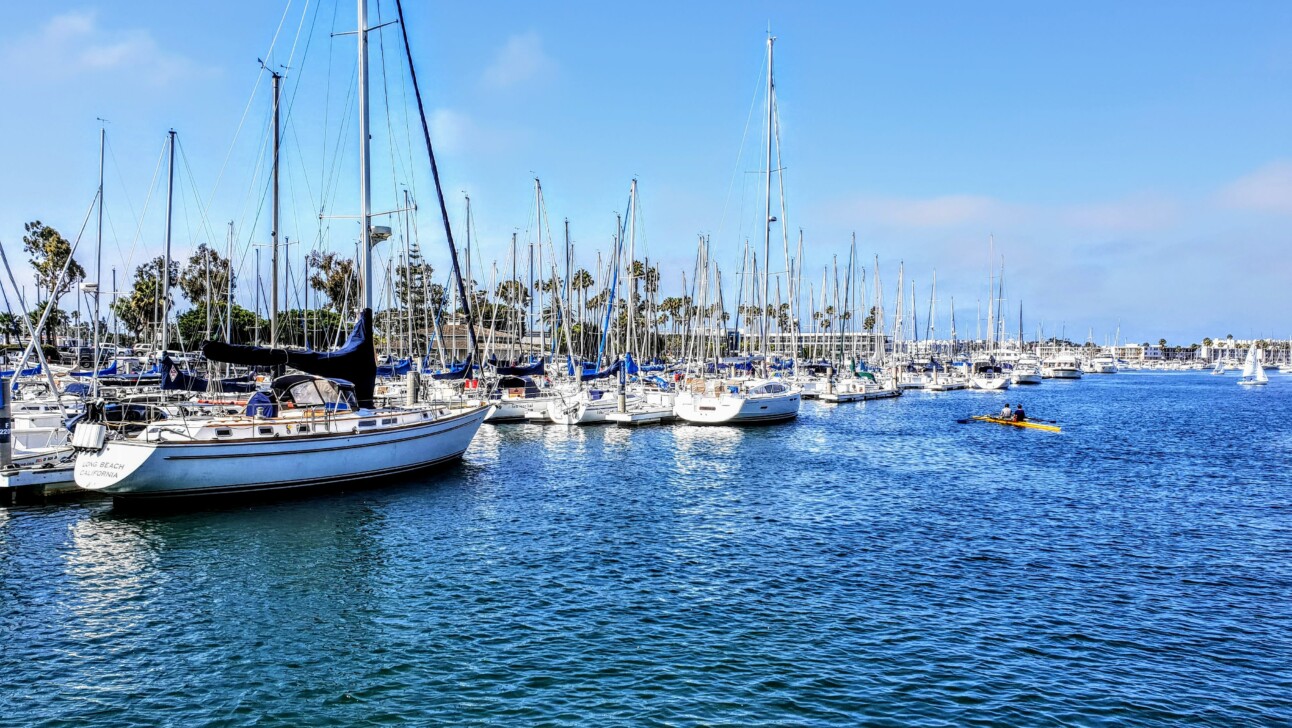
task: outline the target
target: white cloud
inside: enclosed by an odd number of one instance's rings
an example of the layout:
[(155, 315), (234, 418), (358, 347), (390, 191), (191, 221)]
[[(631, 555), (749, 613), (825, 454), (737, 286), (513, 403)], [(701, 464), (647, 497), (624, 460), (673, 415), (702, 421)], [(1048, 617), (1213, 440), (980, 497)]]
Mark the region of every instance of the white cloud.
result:
[(90, 11), (72, 11), (54, 17), (34, 33), (14, 40), (0, 49), (0, 61), (7, 66), (12, 77), (29, 82), (70, 77), (79, 74), (127, 71), (133, 76), (153, 85), (166, 85), (177, 80), (210, 74), (212, 69), (202, 67), (182, 55), (161, 48), (148, 30), (138, 29), (112, 29), (101, 26), (97, 13)]
[(871, 196), (857, 196), (832, 205), (829, 212), (832, 219), (852, 225), (872, 224), (898, 230), (973, 229), (981, 231), (1042, 224), (1051, 227), (1058, 226), (1084, 232), (1090, 231), (1132, 233), (1166, 229), (1176, 224), (1180, 211), (1179, 205), (1169, 198), (1145, 195), (1104, 202), (1054, 205), (1037, 205), (1011, 202), (984, 195), (956, 194), (922, 198), (906, 198)]
[(452, 108), (437, 108), (430, 113), (429, 121), (432, 138), (436, 149), (446, 154), (482, 153), (487, 154), (494, 154), (513, 148), (525, 138), (523, 131), (492, 125), (483, 124), (467, 113)]
[(1235, 209), (1282, 214), (1292, 214), (1292, 161), (1283, 160), (1271, 163), (1242, 177), (1223, 188), (1218, 195), (1222, 205)]
[(1075, 229), (1133, 233), (1166, 229), (1173, 226), (1179, 218), (1179, 206), (1172, 200), (1162, 197), (1143, 196), (1108, 202), (1064, 206), (1056, 217), (1060, 223)]
[(936, 228), (999, 224), (1018, 215), (1012, 206), (990, 197), (973, 195), (948, 195), (929, 198), (904, 198), (865, 196), (856, 197), (835, 206), (832, 217), (842, 220), (851, 219), (851, 224), (870, 223), (899, 228)]
[(534, 31), (522, 34), (511, 36), (490, 65), (484, 72), (483, 79), (486, 86), (496, 89), (511, 88), (524, 83), (543, 79), (555, 72), (557, 64), (543, 49), (541, 37)]

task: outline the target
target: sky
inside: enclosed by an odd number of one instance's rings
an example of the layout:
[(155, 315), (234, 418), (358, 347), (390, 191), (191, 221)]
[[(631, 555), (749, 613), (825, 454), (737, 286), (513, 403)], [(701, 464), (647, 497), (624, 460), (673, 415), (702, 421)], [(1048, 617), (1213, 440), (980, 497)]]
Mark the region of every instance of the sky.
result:
[[(763, 194), (761, 123), (767, 32), (775, 36), (775, 68), (786, 213), (774, 229), (772, 271), (785, 271), (780, 230), (804, 237), (804, 284), (818, 290), (825, 265), (846, 264), (851, 236), (869, 269), (877, 256), (890, 312), (900, 263), (924, 319), (936, 270), (939, 332), (946, 332), (953, 297), (962, 336), (987, 302), (991, 253), (1003, 264), (1011, 333), (1021, 303), (1027, 336), (1062, 334), (1072, 340), (1193, 342), (1205, 337), (1287, 338), (1292, 332), (1292, 5), (1286, 2), (898, 3), (409, 3), (408, 29), (456, 237), (463, 238), (464, 194), (470, 194), (479, 257), (509, 267), (510, 239), (535, 240), (534, 177), (541, 178), (553, 238), (558, 247), (568, 218), (578, 262), (589, 269), (607, 252), (632, 179), (640, 185), (637, 255), (660, 263), (667, 294), (692, 270), (698, 235), (706, 235), (726, 276), (738, 271), (746, 237), (760, 249)], [(181, 260), (201, 241), (223, 248), (233, 220), (240, 300), (250, 304), (256, 246), (269, 240), (266, 170), (270, 80), (260, 61), (284, 73), (283, 232), (296, 273), (306, 249), (354, 251), (358, 184), (354, 99), (355, 36), (355, 6), (348, 0), (262, 0), (184, 5), (162, 2), (6, 3), (0, 6), (0, 151), (0, 237), (22, 287), (32, 280), (20, 248), (24, 222), (39, 219), (75, 239), (98, 187), (99, 118), (106, 119), (104, 290), (114, 267), (122, 289), (134, 268), (164, 249), (165, 133), (178, 131), (172, 255)], [(399, 207), (404, 188), (417, 200), (417, 239), (441, 275), (447, 256), (396, 25), (373, 32), (374, 208)], [(93, 221), (76, 254), (93, 279)], [(371, 0), (370, 22), (391, 20), (394, 0)]]

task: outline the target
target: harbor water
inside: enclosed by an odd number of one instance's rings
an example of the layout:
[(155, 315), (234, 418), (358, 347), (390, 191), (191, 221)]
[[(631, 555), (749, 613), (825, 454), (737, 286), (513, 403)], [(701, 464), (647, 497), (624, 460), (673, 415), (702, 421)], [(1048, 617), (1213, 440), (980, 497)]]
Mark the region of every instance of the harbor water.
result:
[[(461, 464), (433, 475), (362, 490), (159, 513), (123, 511), (100, 499), (0, 510), (0, 724), (53, 726), (490, 724), (651, 725), (1288, 725), (1292, 715), (1292, 377), (1276, 375), (1267, 387), (1239, 388), (1231, 376), (1126, 372), (994, 393), (910, 393), (897, 400), (839, 405), (805, 402), (797, 422), (760, 428), (485, 426)], [(1020, 399), (1032, 417), (1059, 420), (1062, 434), (956, 421)]]

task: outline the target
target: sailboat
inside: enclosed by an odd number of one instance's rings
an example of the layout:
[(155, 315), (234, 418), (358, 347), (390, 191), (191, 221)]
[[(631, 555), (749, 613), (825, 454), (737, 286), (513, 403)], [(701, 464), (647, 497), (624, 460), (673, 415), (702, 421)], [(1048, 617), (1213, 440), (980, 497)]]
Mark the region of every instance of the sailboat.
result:
[[(347, 344), (337, 351), (323, 353), (208, 342), (203, 350), (209, 360), (247, 366), (291, 367), (299, 372), (278, 377), (269, 389), (251, 396), (239, 413), (191, 415), (181, 407), (150, 407), (144, 422), (126, 423), (101, 401), (92, 404), (72, 435), (76, 451), (75, 482), (82, 488), (124, 499), (144, 500), (282, 491), (312, 486), (366, 480), (421, 470), (462, 457), (490, 408), (475, 403), (456, 406), (414, 404), (400, 407), (375, 407), (376, 360), (372, 326), (373, 280), (369, 121), (368, 32), (366, 0), (358, 2), (361, 262), (361, 282), (364, 304)], [(439, 200), (455, 276), (466, 306), (451, 230), (441, 191)], [(421, 96), (407, 41), (407, 24), (400, 18), (412, 84), (421, 113)], [(421, 116), (432, 174), (439, 192), (439, 178), (423, 112)], [(179, 379), (180, 372), (173, 368), (162, 377)], [(472, 352), (475, 348), (474, 328), (469, 327)]]
[(766, 423), (792, 420), (798, 416), (801, 399), (800, 389), (771, 376), (770, 317), (765, 313), (769, 299), (769, 272), (771, 224), (778, 219), (772, 215), (772, 180), (773, 166), (772, 149), (777, 136), (775, 124), (776, 112), (773, 67), (773, 46), (775, 38), (769, 36), (767, 40), (766, 136), (766, 187), (762, 289), (762, 359), (763, 377), (731, 380), (703, 379), (691, 381), (677, 394), (674, 404), (674, 416), (691, 423), (716, 425)]
[(1247, 355), (1242, 372), (1237, 384), (1246, 386), (1261, 385), (1266, 385), (1269, 381), (1260, 360), (1261, 358), (1259, 353), (1255, 346), (1249, 346)]

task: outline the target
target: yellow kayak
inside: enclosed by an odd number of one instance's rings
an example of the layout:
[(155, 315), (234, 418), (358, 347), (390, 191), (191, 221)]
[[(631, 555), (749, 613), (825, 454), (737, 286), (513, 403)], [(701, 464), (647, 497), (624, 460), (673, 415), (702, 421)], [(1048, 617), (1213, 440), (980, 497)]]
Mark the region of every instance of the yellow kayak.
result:
[(1053, 432), (1062, 432), (1059, 426), (1043, 424), (1029, 421), (1022, 421), (1020, 422), (1002, 418), (989, 416), (973, 416), (972, 419), (975, 420), (1011, 426), (1036, 429)]

